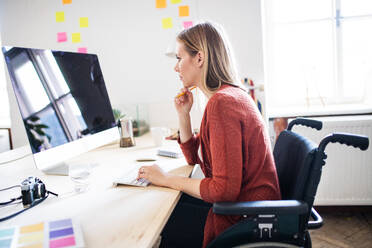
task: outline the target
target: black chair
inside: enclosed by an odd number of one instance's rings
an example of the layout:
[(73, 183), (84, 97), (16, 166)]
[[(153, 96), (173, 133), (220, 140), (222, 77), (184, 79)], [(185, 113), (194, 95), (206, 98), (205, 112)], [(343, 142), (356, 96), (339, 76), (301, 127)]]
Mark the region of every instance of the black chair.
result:
[(292, 121), (288, 126), (279, 136), (275, 145), (274, 154), (282, 197), (282, 200), (278, 201), (228, 202), (213, 203), (213, 210), (214, 214), (229, 215), (240, 215), (244, 217), (241, 221), (227, 229), (208, 245), (209, 248), (222, 247), (311, 247), (311, 238), (308, 230), (320, 228), (323, 222), (322, 217), (314, 210), (313, 205), (323, 166), (327, 157), (324, 151), (328, 143), (340, 143), (366, 150), (369, 145), (369, 137), (343, 133), (334, 133), (327, 136), (320, 142), (319, 146), (306, 138), (291, 131), (293, 125), (302, 125), (318, 129), (322, 129), (322, 123), (318, 121), (298, 118)]

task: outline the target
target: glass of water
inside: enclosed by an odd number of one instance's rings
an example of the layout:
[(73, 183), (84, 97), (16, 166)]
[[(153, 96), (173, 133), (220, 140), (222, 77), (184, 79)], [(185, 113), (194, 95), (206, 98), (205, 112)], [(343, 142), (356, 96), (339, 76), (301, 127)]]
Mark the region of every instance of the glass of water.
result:
[(85, 192), (89, 188), (91, 173), (92, 167), (88, 164), (80, 164), (78, 165), (70, 166), (69, 171), (69, 175), (71, 179), (74, 184), (74, 189), (76, 193), (80, 193)]

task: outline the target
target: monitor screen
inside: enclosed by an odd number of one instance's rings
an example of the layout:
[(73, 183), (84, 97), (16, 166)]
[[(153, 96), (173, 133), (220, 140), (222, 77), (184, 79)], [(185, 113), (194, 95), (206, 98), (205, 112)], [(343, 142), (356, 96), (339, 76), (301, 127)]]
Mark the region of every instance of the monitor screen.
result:
[[(62, 147), (79, 140), (92, 139), (87, 143), (91, 143), (93, 138), (89, 138), (111, 129), (115, 128), (114, 134), (118, 133), (112, 109), (97, 55), (93, 54), (67, 52), (50, 50), (14, 47), (2, 47), (10, 78), (28, 138), (37, 166), (39, 166), (36, 154), (42, 154), (47, 151), (59, 148), (56, 153), (61, 153)], [(102, 144), (103, 140), (87, 145), (81, 145), (86, 150)], [(47, 162), (48, 158), (44, 158), (43, 165)], [(79, 153), (83, 151), (74, 151), (71, 153)], [(111, 136), (110, 140), (115, 139)]]

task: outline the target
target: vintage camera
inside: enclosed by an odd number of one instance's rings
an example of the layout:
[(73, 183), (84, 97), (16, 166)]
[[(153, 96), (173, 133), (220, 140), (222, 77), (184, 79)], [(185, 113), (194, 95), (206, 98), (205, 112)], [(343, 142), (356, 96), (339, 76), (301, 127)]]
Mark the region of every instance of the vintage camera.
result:
[(45, 185), (39, 178), (35, 177), (28, 177), (28, 178), (24, 180), (21, 184), (22, 202), (24, 206), (24, 207), (28, 207), (32, 205), (36, 200), (44, 198), (46, 195), (46, 190)]

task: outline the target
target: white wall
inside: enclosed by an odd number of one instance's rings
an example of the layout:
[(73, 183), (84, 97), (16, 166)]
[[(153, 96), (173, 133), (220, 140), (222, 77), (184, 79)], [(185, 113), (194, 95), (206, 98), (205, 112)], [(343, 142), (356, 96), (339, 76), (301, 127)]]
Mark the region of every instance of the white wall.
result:
[[(131, 112), (136, 104), (140, 104), (140, 108), (145, 110), (139, 115), (147, 115), (151, 125), (177, 127), (176, 113), (173, 107), (172, 99), (182, 85), (173, 69), (176, 60), (166, 57), (164, 53), (174, 32), (180, 25), (181, 21), (177, 11), (178, 5), (174, 5), (167, 1), (168, 7), (164, 9), (155, 9), (155, 0), (139, 0), (135, 1), (123, 0), (73, 0), (71, 5), (62, 5), (62, 0), (0, 0), (0, 13), (1, 35), (3, 45), (24, 47), (43, 48), (71, 51), (76, 51), (78, 46), (87, 46), (88, 52), (98, 54), (111, 102), (114, 107)], [(181, 5), (190, 5), (190, 18), (182, 17), (186, 20), (210, 20), (221, 23), (229, 37), (234, 49), (241, 77), (249, 77), (259, 82), (263, 82), (263, 62), (260, 0), (213, 1), (209, 0), (182, 0)], [(12, 123), (15, 127), (23, 126), (19, 122), (18, 109), (12, 96), (10, 96)], [(175, 28), (168, 30), (162, 29), (161, 22), (162, 17), (173, 17)], [(14, 142), (16, 147), (26, 142), (25, 133), (16, 128), (13, 133), (20, 133), (21, 138), (15, 137)], [(57, 32), (67, 32), (69, 41), (64, 43), (56, 43)], [(70, 34), (74, 32), (81, 32), (81, 44), (71, 44)], [(201, 110), (193, 109), (193, 125), (198, 127), (201, 117)], [(55, 11), (64, 11), (66, 21), (60, 24), (55, 21)], [(89, 17), (89, 28), (79, 28), (78, 17)]]

